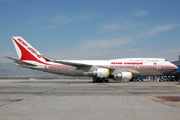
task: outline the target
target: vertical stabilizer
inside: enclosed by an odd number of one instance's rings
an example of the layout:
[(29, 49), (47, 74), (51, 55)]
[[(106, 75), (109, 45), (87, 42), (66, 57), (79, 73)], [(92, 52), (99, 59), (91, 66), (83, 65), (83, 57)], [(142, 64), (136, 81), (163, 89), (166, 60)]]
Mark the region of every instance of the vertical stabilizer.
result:
[(45, 62), (45, 60), (41, 55), (41, 53), (40, 53), (27, 42), (21, 37), (19, 36), (13, 36), (12, 39), (16, 50), (19, 58), (19, 60), (24, 61), (34, 61), (38, 62), (42, 61), (40, 62)]

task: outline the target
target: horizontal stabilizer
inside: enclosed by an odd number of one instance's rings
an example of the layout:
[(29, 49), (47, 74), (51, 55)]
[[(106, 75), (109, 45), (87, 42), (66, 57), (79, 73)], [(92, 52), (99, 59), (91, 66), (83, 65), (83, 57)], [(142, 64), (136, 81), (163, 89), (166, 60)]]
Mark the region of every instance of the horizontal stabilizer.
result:
[(17, 59), (6, 56), (5, 57), (13, 61), (15, 62), (13, 63), (15, 63), (22, 66), (35, 66), (37, 65), (32, 64), (22, 61), (21, 61)]

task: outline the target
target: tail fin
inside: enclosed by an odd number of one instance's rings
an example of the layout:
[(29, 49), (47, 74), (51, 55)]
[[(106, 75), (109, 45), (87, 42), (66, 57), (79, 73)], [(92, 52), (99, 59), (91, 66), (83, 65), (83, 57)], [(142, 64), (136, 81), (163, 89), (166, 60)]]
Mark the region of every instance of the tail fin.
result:
[(21, 37), (19, 36), (13, 36), (12, 39), (16, 50), (19, 58), (19, 60), (24, 61), (31, 61), (42, 62), (46, 62), (46, 61), (41, 55), (41, 53), (40, 53), (27, 42)]

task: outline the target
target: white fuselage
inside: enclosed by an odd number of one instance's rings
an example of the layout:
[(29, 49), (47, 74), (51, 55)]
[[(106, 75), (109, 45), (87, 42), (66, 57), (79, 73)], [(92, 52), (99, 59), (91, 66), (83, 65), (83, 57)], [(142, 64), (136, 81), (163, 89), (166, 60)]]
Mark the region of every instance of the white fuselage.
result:
[[(137, 74), (132, 75), (135, 76), (144, 76), (163, 75), (172, 72), (177, 69), (177, 66), (162, 58), (123, 58), (125, 59), (120, 59), (102, 60), (63, 60), (63, 61), (75, 63), (86, 64), (94, 66), (98, 66), (107, 68), (112, 69), (116, 69), (110, 74), (115, 74), (119, 72), (126, 71), (133, 72), (137, 71)], [(71, 66), (67, 65), (59, 64), (52, 62), (46, 62), (45, 64), (35, 63), (33, 64), (38, 64), (38, 66), (33, 69), (38, 69), (43, 71), (50, 72), (63, 75), (78, 76), (90, 76), (86, 73), (88, 72), (98, 68), (96, 68), (82, 69), (76, 69), (76, 67)], [(30, 62), (33, 63), (33, 62), (34, 61)], [(30, 61), (25, 61), (28, 62)]]

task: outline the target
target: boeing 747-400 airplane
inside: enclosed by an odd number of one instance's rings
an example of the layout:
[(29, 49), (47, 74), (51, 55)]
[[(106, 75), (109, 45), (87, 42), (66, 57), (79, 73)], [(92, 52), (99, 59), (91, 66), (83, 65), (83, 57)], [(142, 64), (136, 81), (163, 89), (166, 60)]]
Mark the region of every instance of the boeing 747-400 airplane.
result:
[(170, 62), (162, 58), (125, 58), (121, 59), (101, 60), (55, 60), (43, 55), (34, 48), (20, 36), (13, 36), (12, 39), (19, 58), (20, 59), (15, 59), (10, 57), (6, 57), (14, 61), (17, 66), (24, 67), (37, 70), (63, 75), (70, 76), (84, 76), (91, 77), (93, 78), (93, 82), (101, 82), (99, 81), (107, 82), (110, 78), (115, 80), (122, 79), (129, 80), (133, 78), (131, 77), (150, 76), (159, 76), (166, 75), (178, 69), (178, 67)]

